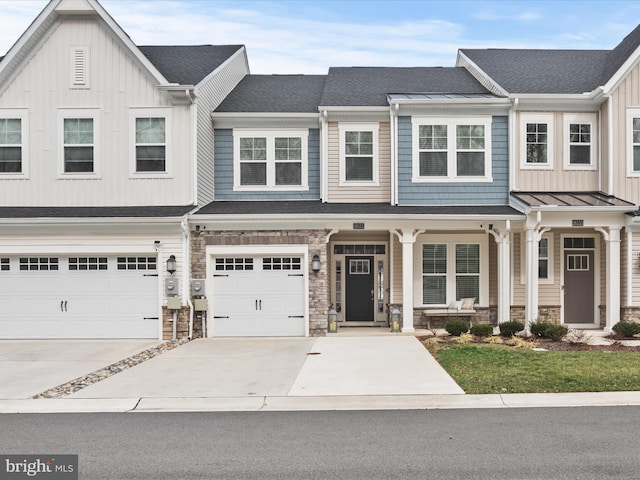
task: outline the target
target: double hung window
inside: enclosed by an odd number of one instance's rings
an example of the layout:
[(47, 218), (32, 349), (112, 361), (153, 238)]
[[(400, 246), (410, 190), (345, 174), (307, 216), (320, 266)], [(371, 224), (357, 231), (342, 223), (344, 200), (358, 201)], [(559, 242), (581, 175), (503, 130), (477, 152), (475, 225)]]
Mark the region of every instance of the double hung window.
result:
[(5, 174), (19, 174), (23, 172), (23, 159), (24, 155), (23, 138), (23, 127), (21, 118), (0, 118), (0, 175)]
[(522, 114), (520, 118), (520, 128), (521, 132), (520, 145), (520, 152), (522, 168), (531, 169), (549, 169), (553, 168), (553, 114)]
[(595, 130), (596, 120), (595, 114), (564, 114), (564, 131), (565, 139), (564, 148), (565, 168), (573, 170), (592, 170), (596, 168), (595, 161), (597, 131)]
[(491, 177), (491, 118), (436, 118), (414, 117), (413, 122), (413, 181), (419, 182), (446, 181), (488, 181)]
[(379, 124), (355, 124), (343, 123), (339, 125), (340, 143), (340, 183), (344, 185), (374, 185), (378, 183), (378, 146)]
[(234, 185), (236, 190), (259, 190), (264, 189), (301, 190), (307, 188), (308, 130), (274, 131), (253, 131), (237, 129), (234, 132)]

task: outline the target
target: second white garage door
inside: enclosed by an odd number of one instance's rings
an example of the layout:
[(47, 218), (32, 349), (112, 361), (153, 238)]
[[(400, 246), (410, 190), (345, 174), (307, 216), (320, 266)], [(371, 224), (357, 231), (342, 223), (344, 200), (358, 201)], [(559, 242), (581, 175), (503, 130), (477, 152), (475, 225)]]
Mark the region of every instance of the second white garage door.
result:
[(226, 257), (213, 258), (213, 300), (212, 304), (213, 336), (304, 336), (306, 331), (305, 304), (305, 269), (302, 257)]

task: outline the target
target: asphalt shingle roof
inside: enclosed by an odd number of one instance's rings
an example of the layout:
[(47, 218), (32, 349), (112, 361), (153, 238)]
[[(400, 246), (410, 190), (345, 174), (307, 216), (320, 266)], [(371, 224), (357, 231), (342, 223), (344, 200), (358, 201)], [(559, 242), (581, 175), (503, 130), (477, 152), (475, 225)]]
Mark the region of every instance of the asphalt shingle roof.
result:
[(612, 50), (574, 50), (520, 49), (461, 49), (460, 51), (479, 67), (505, 90), (511, 93), (566, 94), (580, 94), (591, 91), (607, 82), (640, 45), (640, 24)]
[(242, 45), (201, 45), (197, 46), (139, 46), (140, 51), (144, 54), (165, 77), (169, 82), (185, 85), (196, 85), (242, 47)]
[(111, 217), (116, 218), (146, 218), (169, 217), (179, 217), (184, 215), (195, 208), (194, 206), (121, 206), (117, 207), (0, 207), (0, 218), (107, 218)]
[(416, 67), (404, 68), (382, 67), (330, 67), (320, 105), (325, 106), (388, 106), (387, 94), (398, 93), (430, 93), (453, 94), (491, 94), (467, 70), (461, 67)]
[(246, 75), (218, 107), (215, 112), (280, 112), (317, 113), (320, 100), (327, 75)]
[(225, 202), (215, 201), (199, 209), (194, 215), (239, 215), (260, 213), (266, 215), (290, 214), (307, 215), (319, 214), (388, 215), (432, 215), (436, 214), (447, 215), (523, 215), (509, 205), (470, 205), (448, 206), (393, 206), (387, 203), (324, 203), (320, 201), (249, 201)]

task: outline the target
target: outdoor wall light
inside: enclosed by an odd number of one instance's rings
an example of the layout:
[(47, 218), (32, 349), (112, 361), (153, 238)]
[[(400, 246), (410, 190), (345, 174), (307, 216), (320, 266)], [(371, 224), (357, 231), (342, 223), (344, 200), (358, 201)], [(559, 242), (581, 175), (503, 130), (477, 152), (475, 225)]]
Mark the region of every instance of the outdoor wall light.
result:
[(318, 273), (320, 269), (320, 259), (318, 255), (314, 255), (312, 258), (311, 266), (312, 270), (314, 273)]
[(167, 261), (167, 271), (172, 275), (174, 274), (177, 269), (176, 266), (176, 259), (175, 255), (170, 255), (170, 256)]

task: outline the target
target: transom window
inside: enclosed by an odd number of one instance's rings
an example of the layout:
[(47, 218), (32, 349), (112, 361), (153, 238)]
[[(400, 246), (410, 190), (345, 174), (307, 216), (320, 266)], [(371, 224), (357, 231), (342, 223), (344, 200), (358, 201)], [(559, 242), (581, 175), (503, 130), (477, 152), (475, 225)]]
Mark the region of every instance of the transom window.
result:
[(0, 174), (5, 173), (21, 173), (22, 171), (23, 145), (22, 134), (22, 120), (19, 118), (2, 118), (0, 121)]
[(488, 180), (491, 175), (491, 118), (446, 118), (434, 119), (423, 117), (413, 117), (413, 123), (413, 181), (450, 181), (454, 179), (461, 181), (479, 181)]
[(549, 169), (553, 168), (553, 138), (554, 118), (553, 114), (541, 113), (522, 113), (520, 116), (519, 128), (520, 126), (520, 149), (521, 167), (527, 169)]
[(64, 134), (64, 173), (94, 173), (94, 122), (93, 118), (65, 118), (63, 122)]
[(308, 130), (284, 131), (252, 131), (237, 129), (234, 132), (234, 157), (235, 161), (234, 176), (235, 189), (240, 190), (270, 188), (288, 190), (299, 190), (307, 188)]
[(135, 157), (136, 172), (162, 172), (166, 171), (166, 120), (162, 117), (135, 118)]
[(595, 249), (595, 238), (591, 237), (565, 237), (563, 243), (565, 249)]
[(340, 183), (347, 185), (367, 185), (378, 184), (378, 143), (379, 127), (378, 123), (366, 124), (358, 124), (340, 123), (339, 128), (340, 142)]

